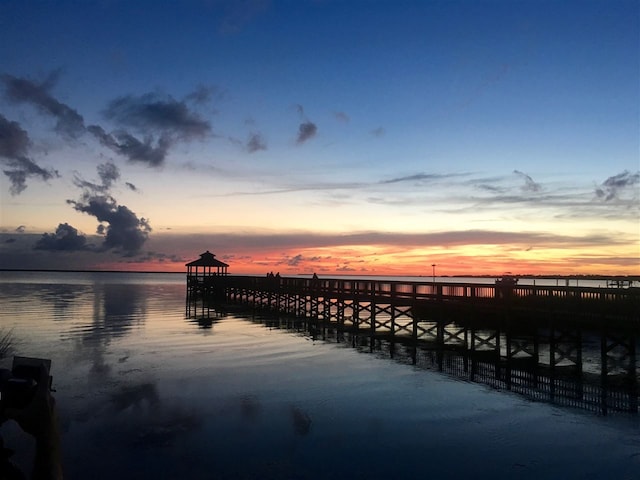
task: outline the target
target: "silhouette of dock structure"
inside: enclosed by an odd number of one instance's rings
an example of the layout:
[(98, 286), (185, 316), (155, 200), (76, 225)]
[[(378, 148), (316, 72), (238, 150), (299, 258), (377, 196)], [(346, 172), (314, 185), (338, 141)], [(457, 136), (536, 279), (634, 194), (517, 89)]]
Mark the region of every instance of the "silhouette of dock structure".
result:
[(201, 254), (199, 259), (193, 261), (186, 264), (187, 270), (187, 288), (186, 311), (187, 316), (194, 316), (201, 312), (201, 317), (209, 316), (204, 313), (210, 311), (209, 307), (212, 302), (217, 301), (224, 301), (224, 291), (220, 282), (220, 278), (228, 275), (228, 269), (229, 265), (215, 258), (214, 254), (207, 250), (207, 251)]
[(531, 398), (579, 406), (605, 414), (612, 411), (638, 412), (638, 376), (636, 358), (640, 336), (640, 290), (632, 288), (596, 288), (592, 287), (519, 285), (515, 282), (497, 282), (493, 284), (394, 281), (388, 280), (264, 276), (232, 276), (224, 270), (207, 279), (187, 280), (187, 298), (201, 302), (202, 313), (221, 304), (242, 306), (283, 319), (313, 332), (333, 331), (337, 337), (363, 348), (388, 350), (389, 356), (407, 357), (413, 365), (427, 364), (440, 371), (451, 372), (472, 381), (482, 381), (498, 388), (523, 392)]

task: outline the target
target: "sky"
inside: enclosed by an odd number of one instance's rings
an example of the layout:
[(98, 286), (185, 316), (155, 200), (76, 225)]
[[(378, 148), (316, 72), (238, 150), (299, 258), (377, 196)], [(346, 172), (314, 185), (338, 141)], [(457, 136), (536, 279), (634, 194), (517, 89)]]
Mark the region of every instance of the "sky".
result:
[(464, 275), (536, 274), (543, 275), (640, 275), (640, 4), (636, 1), (505, 1), (303, 0), (97, 1), (3, 1), (0, 9), (0, 268), (185, 271), (184, 264), (208, 249), (240, 274), (433, 275)]

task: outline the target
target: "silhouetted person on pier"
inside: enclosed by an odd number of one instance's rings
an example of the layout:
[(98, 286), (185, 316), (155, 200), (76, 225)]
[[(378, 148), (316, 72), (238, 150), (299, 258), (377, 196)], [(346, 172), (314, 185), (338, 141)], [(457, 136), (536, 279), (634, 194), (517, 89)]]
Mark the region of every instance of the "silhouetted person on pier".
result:
[[(35, 394), (28, 404), (22, 408), (4, 408), (0, 413), (0, 424), (9, 419), (15, 420), (22, 429), (35, 438), (36, 449), (31, 480), (62, 480), (60, 442), (55, 401), (49, 390), (49, 375), (43, 364), (40, 369)], [(0, 480), (22, 480), (28, 478), (23, 474), (8, 460), (12, 452), (4, 448), (0, 441)]]

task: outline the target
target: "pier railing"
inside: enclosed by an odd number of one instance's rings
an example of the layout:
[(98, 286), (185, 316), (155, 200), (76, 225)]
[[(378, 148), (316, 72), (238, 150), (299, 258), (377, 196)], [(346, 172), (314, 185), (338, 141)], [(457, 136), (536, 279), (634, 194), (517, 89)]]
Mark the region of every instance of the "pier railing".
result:
[(360, 279), (316, 278), (237, 276), (226, 276), (215, 280), (220, 287), (234, 291), (261, 292), (267, 296), (280, 295), (294, 295), (321, 298), (350, 299), (361, 301), (368, 299), (377, 303), (390, 303), (411, 306), (428, 306), (434, 301), (449, 304), (464, 305), (492, 309), (501, 309), (562, 312), (589, 316), (604, 315), (610, 318), (622, 318), (627, 325), (640, 323), (640, 288), (616, 288), (606, 287), (512, 285), (441, 282), (416, 282)]

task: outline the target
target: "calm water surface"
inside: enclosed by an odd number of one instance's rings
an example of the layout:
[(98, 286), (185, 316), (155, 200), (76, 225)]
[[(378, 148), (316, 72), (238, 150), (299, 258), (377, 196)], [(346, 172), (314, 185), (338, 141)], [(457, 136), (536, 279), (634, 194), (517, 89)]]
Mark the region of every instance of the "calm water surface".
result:
[[(205, 328), (184, 316), (184, 275), (161, 274), (61, 273), (1, 273), (0, 278), (0, 328), (12, 329), (15, 354), (51, 358), (62, 431), (65, 471), (67, 479), (264, 479), (487, 478), (640, 479), (640, 424), (637, 416), (626, 415), (605, 417), (528, 400), (517, 396), (367, 354), (340, 344), (312, 340), (307, 336), (265, 327), (250, 317), (232, 313)], [(27, 470), (33, 446), (14, 423), (6, 422), (0, 429), (6, 444), (17, 451), (14, 460)]]

